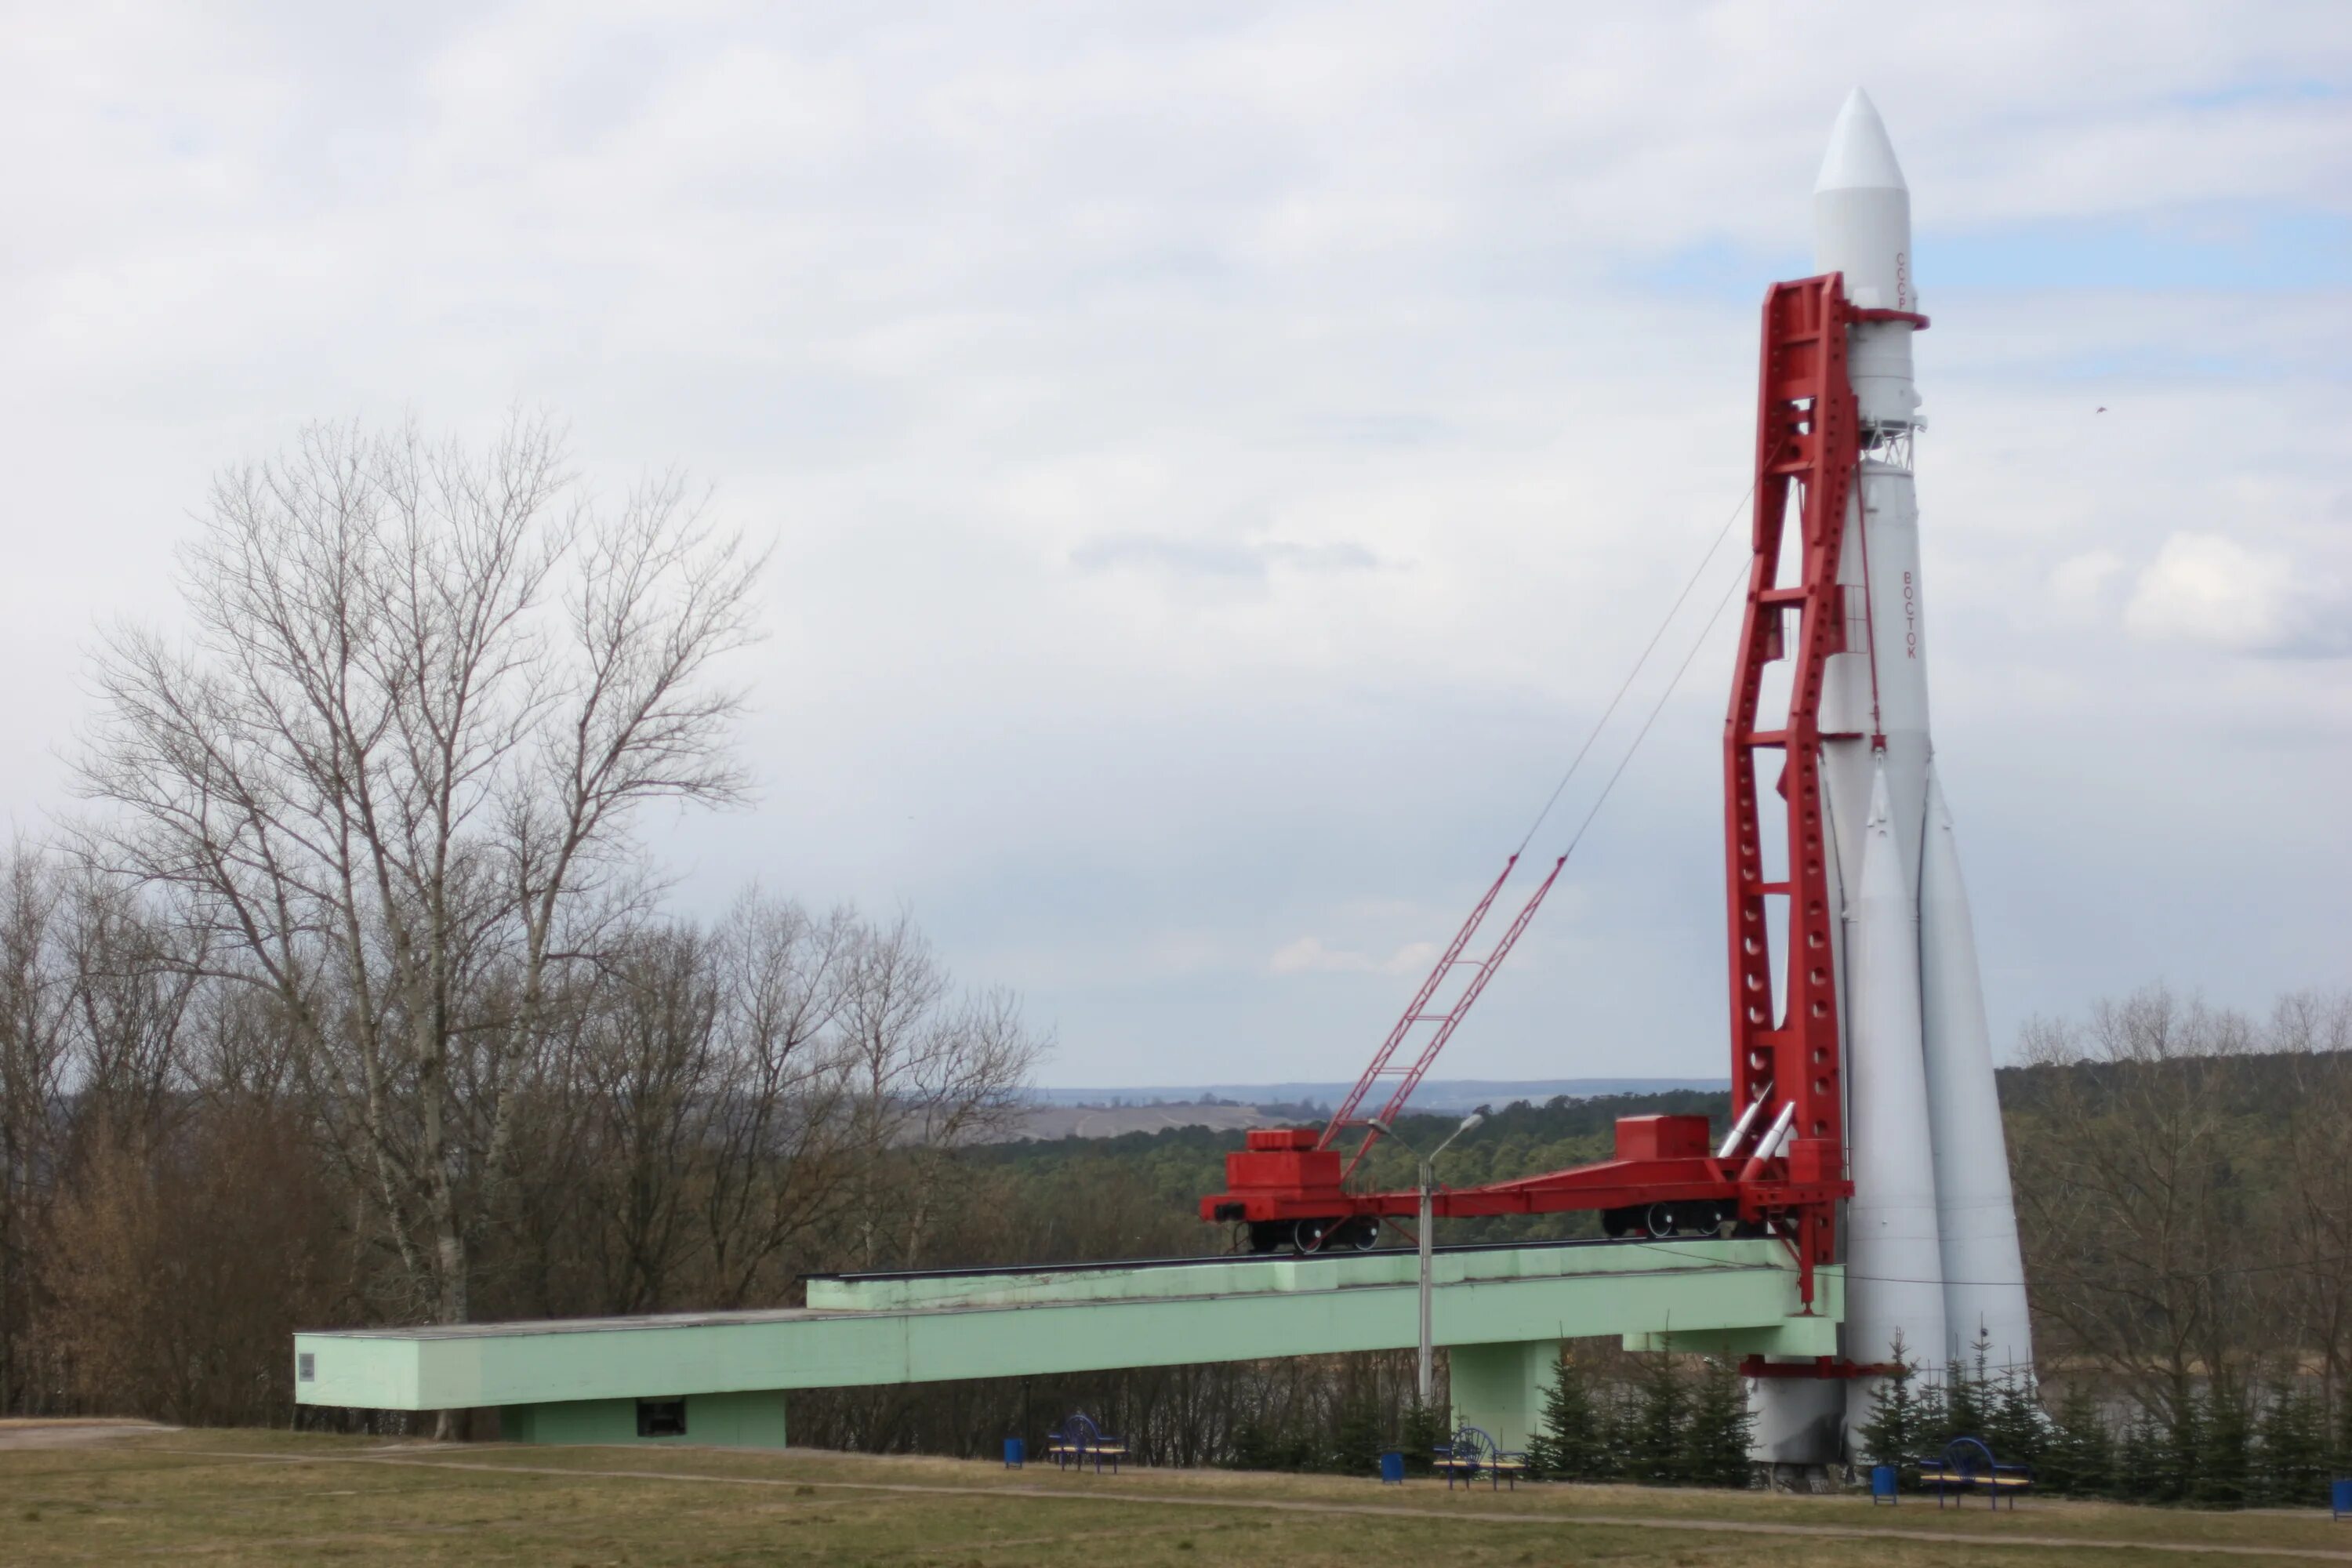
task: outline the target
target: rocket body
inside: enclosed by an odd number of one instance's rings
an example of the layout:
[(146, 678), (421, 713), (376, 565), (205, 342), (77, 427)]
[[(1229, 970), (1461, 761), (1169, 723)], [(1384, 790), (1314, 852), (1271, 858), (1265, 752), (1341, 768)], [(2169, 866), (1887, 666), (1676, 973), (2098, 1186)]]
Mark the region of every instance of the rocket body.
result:
[(1858, 895), (1864, 837), (1874, 777), (1884, 772), (1889, 796), (1889, 825), (1905, 882), (1916, 889), (1930, 742), (1923, 598), (1918, 561), (1918, 513), (1910, 470), (1880, 458), (1864, 457), (1850, 505), (1838, 575), (1845, 590), (1847, 650), (1831, 656), (1825, 674), (1822, 717), (1823, 759), (1847, 902)]
[[(1864, 453), (1849, 503), (1838, 578), (1845, 592), (1845, 646), (1826, 668), (1820, 718), (1840, 935), (1837, 947), (1847, 1085), (1848, 1170), (1856, 1189), (1844, 1220), (1847, 1314), (1841, 1344), (1846, 1360), (1866, 1365), (1890, 1361), (1895, 1342), (1934, 1379), (1984, 1333), (1992, 1366), (2032, 1367), (2031, 1327), (1973, 933), (1951, 821), (1934, 773), (1912, 437), (1925, 425), (1913, 376), (1913, 321), (1883, 318), (1850, 327), (1849, 375), (1856, 398)], [(1907, 188), (1876, 110), (1858, 89), (1842, 110), (1813, 197), (1816, 270), (1842, 273), (1849, 301), (1864, 310), (1917, 313)], [(1875, 1380), (1863, 1376), (1832, 1392), (1793, 1377), (1751, 1383), (1759, 1458), (1812, 1466), (1856, 1458)]]
[[(1813, 195), (1815, 270), (1843, 273), (1848, 300), (1864, 309), (1917, 312), (1917, 297), (1912, 268), (1909, 192), (1884, 126), (1866, 96), (1857, 88), (1841, 112)], [(1910, 323), (1885, 321), (1858, 324), (1850, 349), (1849, 372), (1864, 425), (1906, 427), (1915, 422), (1920, 401), (1913, 383)]]

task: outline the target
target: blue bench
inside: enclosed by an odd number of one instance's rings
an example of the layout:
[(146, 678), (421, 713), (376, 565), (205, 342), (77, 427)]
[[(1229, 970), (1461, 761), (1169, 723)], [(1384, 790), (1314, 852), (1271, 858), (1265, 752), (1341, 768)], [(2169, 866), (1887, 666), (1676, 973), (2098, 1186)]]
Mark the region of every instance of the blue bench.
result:
[(2034, 1479), (2030, 1466), (1998, 1463), (1989, 1447), (1979, 1437), (1965, 1436), (1954, 1439), (1938, 1458), (1915, 1460), (1922, 1485), (1935, 1489), (1940, 1510), (1948, 1497), (1962, 1502), (1970, 1491), (1982, 1491), (1993, 1508), (1999, 1509), (2002, 1497), (2007, 1497), (2013, 1512), (2017, 1497), (2032, 1488)]
[(1075, 1466), (1083, 1469), (1090, 1459), (1097, 1475), (1107, 1460), (1115, 1475), (1129, 1451), (1125, 1440), (1103, 1434), (1097, 1424), (1083, 1412), (1074, 1413), (1062, 1426), (1046, 1436), (1046, 1453), (1061, 1469)]
[(1457, 1480), (1467, 1486), (1483, 1474), (1489, 1479), (1490, 1489), (1497, 1489), (1507, 1481), (1515, 1491), (1517, 1479), (1525, 1476), (1528, 1465), (1524, 1452), (1499, 1450), (1491, 1437), (1481, 1429), (1466, 1426), (1457, 1430), (1451, 1441), (1433, 1449), (1433, 1465), (1446, 1479), (1449, 1491)]

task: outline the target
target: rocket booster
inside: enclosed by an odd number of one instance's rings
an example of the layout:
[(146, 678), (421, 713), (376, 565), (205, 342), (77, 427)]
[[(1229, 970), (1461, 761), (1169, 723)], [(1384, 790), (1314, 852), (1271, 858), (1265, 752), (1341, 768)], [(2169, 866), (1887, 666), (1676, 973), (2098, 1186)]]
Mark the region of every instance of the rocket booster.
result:
[(1982, 1335), (1992, 1365), (2032, 1367), (2032, 1331), (2014, 1203), (1972, 927), (1951, 819), (1931, 764), (1919, 905), (1924, 1043), (1948, 1328), (1962, 1355)]
[[(1909, 191), (1875, 106), (1857, 88), (1840, 112), (1812, 197), (1816, 271), (1842, 273), (1848, 300), (1864, 310), (1889, 312), (1850, 326), (1848, 368), (1862, 429), (1863, 459), (1849, 503), (1838, 578), (1845, 590), (1844, 650), (1827, 662), (1820, 713), (1840, 937), (1836, 944), (1847, 1069), (1848, 1169), (1856, 1189), (1847, 1213), (1845, 1359), (1864, 1365), (1889, 1361), (1894, 1338), (1934, 1376), (1986, 1334), (1993, 1364), (2032, 1367), (2031, 1329), (1974, 938), (1951, 821), (1934, 773), (1926, 668), (1927, 643), (1912, 458), (1914, 436), (1926, 427), (1912, 367), (1919, 300), (1912, 260)], [(1782, 1378), (1755, 1384), (1759, 1458), (1828, 1464), (1841, 1403), (1848, 1438), (1869, 1413), (1870, 1378), (1842, 1391)]]
[[(1898, 1354), (1940, 1362), (1948, 1339), (1936, 1171), (1930, 1139), (1918, 1135), (1930, 1118), (1922, 1038), (1918, 905), (1903, 868), (1891, 818), (1890, 792), (1883, 767), (1875, 771), (1864, 836), (1857, 888), (1849, 896), (1847, 1053), (1850, 1092), (1855, 1111), (1850, 1122), (1849, 1174), (1855, 1187), (1846, 1217), (1847, 1314), (1844, 1328), (1849, 1360), (1882, 1363)], [(1848, 1404), (1848, 1426), (1856, 1428), (1870, 1417), (1871, 1380), (1856, 1380)]]

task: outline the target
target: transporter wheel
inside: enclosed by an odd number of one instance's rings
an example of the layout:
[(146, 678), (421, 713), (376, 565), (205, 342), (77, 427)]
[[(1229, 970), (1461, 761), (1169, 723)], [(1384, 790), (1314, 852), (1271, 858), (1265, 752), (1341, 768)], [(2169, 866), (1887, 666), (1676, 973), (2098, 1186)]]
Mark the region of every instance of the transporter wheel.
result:
[(1246, 1225), (1246, 1250), (1252, 1254), (1268, 1254), (1281, 1249), (1290, 1239), (1291, 1226), (1279, 1221), (1252, 1221)]
[(1601, 1225), (1603, 1235), (1612, 1239), (1622, 1238), (1641, 1228), (1637, 1211), (1625, 1207), (1604, 1208), (1601, 1213)]
[(1674, 1205), (1664, 1203), (1656, 1203), (1649, 1206), (1643, 1221), (1645, 1234), (1653, 1237), (1666, 1237), (1675, 1235), (1676, 1217)]
[(1347, 1221), (1339, 1233), (1337, 1239), (1351, 1249), (1358, 1251), (1369, 1251), (1376, 1247), (1380, 1237), (1380, 1222), (1375, 1216), (1364, 1215)]
[(1320, 1251), (1334, 1225), (1332, 1220), (1327, 1218), (1299, 1219), (1294, 1224), (1292, 1234), (1292, 1245), (1300, 1254), (1309, 1254)]

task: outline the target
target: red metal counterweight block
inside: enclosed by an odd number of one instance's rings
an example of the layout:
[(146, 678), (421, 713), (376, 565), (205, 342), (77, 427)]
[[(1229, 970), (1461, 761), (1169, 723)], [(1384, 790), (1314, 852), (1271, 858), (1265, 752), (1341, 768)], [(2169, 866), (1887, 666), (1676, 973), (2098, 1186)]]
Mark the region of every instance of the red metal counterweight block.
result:
[(1226, 1155), (1228, 1196), (1241, 1199), (1251, 1208), (1265, 1205), (1256, 1214), (1234, 1216), (1267, 1219), (1343, 1214), (1347, 1201), (1342, 1192), (1340, 1156), (1338, 1152), (1317, 1147), (1318, 1134), (1312, 1129), (1256, 1129), (1246, 1133), (1244, 1149)]
[(1654, 1115), (1618, 1119), (1615, 1124), (1615, 1152), (1619, 1162), (1638, 1159), (1668, 1160), (1706, 1157), (1708, 1152), (1708, 1121), (1704, 1116), (1678, 1115)]
[[(1860, 457), (1860, 425), (1846, 365), (1848, 325), (1863, 314), (1846, 302), (1841, 277), (1832, 274), (1772, 286), (1763, 310), (1751, 563), (1723, 748), (1733, 1102), (1738, 1135), (1713, 1153), (1705, 1116), (1621, 1118), (1614, 1159), (1591, 1166), (1435, 1194), (1432, 1210), (1444, 1217), (1600, 1210), (1610, 1233), (1706, 1230), (1730, 1221), (1781, 1238), (1796, 1255), (1803, 1300), (1812, 1302), (1814, 1268), (1835, 1258), (1835, 1202), (1852, 1194), (1843, 1166), (1842, 1058), (1820, 771), (1820, 707), (1829, 657), (1843, 648), (1843, 601), (1837, 576), (1846, 511)], [(1249, 1223), (1253, 1246), (1318, 1245), (1342, 1226), (1364, 1246), (1372, 1233), (1361, 1222), (1415, 1214), (1418, 1193), (1349, 1191), (1348, 1183), (1467, 1014), (1562, 870), (1557, 862), (1491, 953), (1475, 962), (1462, 956), (1516, 866), (1516, 855), (1478, 903), (1326, 1129), (1256, 1130), (1227, 1160), (1227, 1190), (1201, 1201), (1203, 1219)], [(1775, 724), (1759, 712), (1768, 666), (1791, 660), (1788, 713)], [(1431, 1004), (1454, 967), (1467, 963), (1475, 971), (1453, 1006), (1434, 1012)], [(1420, 1023), (1438, 1026), (1408, 1069), (1389, 1065)], [(1778, 752), (1777, 806), (1765, 810), (1758, 758)], [(1399, 1079), (1377, 1117), (1361, 1110), (1381, 1079)], [(1343, 1166), (1335, 1142), (1355, 1128), (1365, 1134)], [(1780, 880), (1766, 876), (1768, 846), (1788, 868)]]

